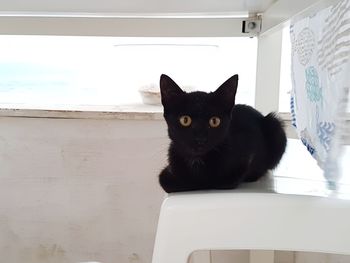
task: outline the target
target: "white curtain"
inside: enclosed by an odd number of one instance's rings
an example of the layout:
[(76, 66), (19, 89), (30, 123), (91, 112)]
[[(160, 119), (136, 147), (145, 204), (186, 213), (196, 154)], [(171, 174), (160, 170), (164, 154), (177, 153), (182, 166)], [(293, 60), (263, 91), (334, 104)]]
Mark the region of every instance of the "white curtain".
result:
[(340, 174), (338, 162), (344, 140), (349, 131), (346, 126), (346, 115), (350, 84), (350, 0), (343, 0), (308, 17), (292, 22), (290, 29), (292, 48), (292, 83), (293, 87), (291, 101), (291, 110), (293, 118), (293, 122), (303, 143), (325, 172), (325, 176), (329, 182), (337, 182)]

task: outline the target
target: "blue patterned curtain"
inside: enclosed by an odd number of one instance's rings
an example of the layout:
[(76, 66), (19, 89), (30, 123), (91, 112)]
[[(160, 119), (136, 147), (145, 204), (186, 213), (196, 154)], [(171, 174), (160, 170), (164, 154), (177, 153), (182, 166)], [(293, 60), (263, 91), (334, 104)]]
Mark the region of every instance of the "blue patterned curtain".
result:
[(348, 133), (345, 123), (350, 84), (350, 0), (344, 0), (310, 16), (297, 21), (293, 21), (290, 30), (292, 46), (292, 89), (291, 103), (292, 123), (296, 128), (299, 136), (309, 152), (317, 161), (320, 166), (325, 172), (325, 176), (329, 182), (337, 182), (339, 173), (338, 158), (341, 153), (342, 138)]

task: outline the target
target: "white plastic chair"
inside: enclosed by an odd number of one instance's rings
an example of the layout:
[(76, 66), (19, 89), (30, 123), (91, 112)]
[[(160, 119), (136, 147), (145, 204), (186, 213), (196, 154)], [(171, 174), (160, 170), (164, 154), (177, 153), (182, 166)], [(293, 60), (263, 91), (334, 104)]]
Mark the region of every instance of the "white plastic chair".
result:
[[(192, 251), (201, 250), (222, 250), (239, 249), (272, 250), (305, 251), (345, 254), (350, 254), (350, 201), (347, 193), (337, 194), (319, 186), (326, 186), (326, 182), (305, 181), (307, 180), (273, 177), (263, 182), (248, 184), (241, 189), (230, 191), (193, 192), (170, 194), (163, 203), (160, 214), (153, 256), (153, 263), (186, 263)], [(288, 193), (288, 189), (294, 189), (296, 194)], [(277, 193), (281, 190), (286, 193)]]

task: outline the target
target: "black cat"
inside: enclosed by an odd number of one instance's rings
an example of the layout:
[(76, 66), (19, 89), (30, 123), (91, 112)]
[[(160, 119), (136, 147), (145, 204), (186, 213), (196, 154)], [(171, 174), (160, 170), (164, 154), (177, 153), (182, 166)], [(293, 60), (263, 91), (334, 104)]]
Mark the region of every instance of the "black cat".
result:
[(207, 93), (198, 91), (189, 93), (184, 92), (168, 75), (162, 75), (160, 79), (161, 98), (164, 109), (164, 116), (168, 126), (168, 134), (171, 140), (168, 155), (168, 166), (162, 170), (159, 176), (159, 183), (167, 193), (174, 192), (207, 189), (233, 189), (243, 182), (252, 182), (257, 180), (269, 170), (275, 168), (279, 162), (285, 150), (287, 139), (281, 122), (273, 112), (264, 117), (261, 113), (247, 105), (235, 105), (235, 98), (238, 82), (238, 75), (234, 75), (221, 85), (215, 92)]

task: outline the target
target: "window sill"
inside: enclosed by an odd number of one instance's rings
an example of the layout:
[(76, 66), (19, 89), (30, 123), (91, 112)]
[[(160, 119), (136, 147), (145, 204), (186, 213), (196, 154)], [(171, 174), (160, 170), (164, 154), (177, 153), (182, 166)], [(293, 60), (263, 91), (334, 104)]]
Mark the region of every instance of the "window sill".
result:
[(131, 120), (163, 120), (163, 110), (161, 106), (157, 106), (141, 104), (125, 105), (117, 105), (119, 106), (107, 105), (100, 106), (92, 105), (76, 105), (74, 106), (70, 105), (40, 106), (40, 107), (32, 105), (16, 104), (0, 104), (0, 117), (10, 117), (33, 118), (44, 118), (67, 119), (108, 119)]
[[(25, 104), (0, 104), (0, 117), (36, 118), (61, 119), (105, 119), (128, 120), (163, 120), (163, 110), (162, 106), (147, 105), (143, 104), (115, 105), (77, 105), (73, 106), (71, 105), (37, 106)], [(286, 124), (286, 130), (288, 138), (297, 138), (296, 132), (291, 125), (291, 118), (290, 113), (281, 112), (279, 114), (281, 118)]]

